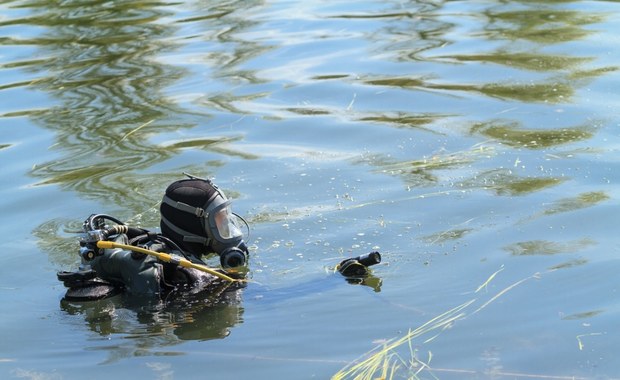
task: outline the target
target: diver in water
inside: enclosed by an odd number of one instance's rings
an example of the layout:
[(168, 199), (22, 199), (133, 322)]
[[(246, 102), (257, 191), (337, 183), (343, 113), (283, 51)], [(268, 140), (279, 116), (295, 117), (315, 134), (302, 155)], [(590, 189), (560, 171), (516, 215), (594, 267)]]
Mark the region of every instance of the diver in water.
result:
[[(134, 294), (161, 294), (180, 287), (196, 288), (242, 282), (226, 273), (227, 269), (243, 266), (247, 261), (248, 249), (243, 239), (240, 223), (241, 218), (231, 212), (231, 202), (219, 188), (211, 181), (187, 175), (189, 178), (173, 182), (166, 190), (160, 206), (161, 219), (160, 224), (161, 234), (139, 228), (128, 226), (116, 218), (102, 214), (93, 214), (84, 223), (85, 238), (80, 241), (81, 266), (78, 272), (58, 272), (58, 277), (69, 288), (65, 298), (73, 301), (100, 299), (125, 291)], [(202, 255), (214, 252), (219, 255), (222, 268), (218, 270), (209, 269), (202, 260)]]
[[(249, 251), (244, 241), (240, 221), (246, 224), (245, 220), (232, 212), (231, 203), (222, 191), (211, 181), (185, 174), (190, 178), (173, 182), (166, 190), (160, 206), (161, 219), (160, 224), (161, 234), (140, 228), (128, 226), (116, 218), (103, 214), (93, 214), (83, 224), (85, 236), (80, 242), (81, 266), (77, 272), (59, 272), (58, 277), (68, 288), (64, 299), (71, 301), (85, 301), (106, 298), (124, 291), (133, 294), (165, 294), (171, 291), (183, 288), (196, 291), (211, 289), (215, 292), (243, 286), (244, 280), (235, 269), (244, 266), (248, 260)], [(351, 283), (363, 283), (368, 273), (367, 267), (380, 262), (380, 253), (372, 252), (361, 257), (345, 260), (336, 267)], [(215, 253), (220, 257), (221, 269), (211, 269), (201, 260), (204, 254)]]

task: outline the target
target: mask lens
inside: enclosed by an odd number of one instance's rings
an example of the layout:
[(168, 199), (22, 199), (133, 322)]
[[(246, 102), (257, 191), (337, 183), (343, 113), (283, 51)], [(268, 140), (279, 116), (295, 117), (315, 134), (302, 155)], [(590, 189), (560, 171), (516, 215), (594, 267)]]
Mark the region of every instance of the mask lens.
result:
[(216, 212), (214, 216), (215, 223), (220, 239), (226, 240), (237, 237), (242, 235), (242, 233), (237, 219), (232, 213), (230, 205), (229, 205)]

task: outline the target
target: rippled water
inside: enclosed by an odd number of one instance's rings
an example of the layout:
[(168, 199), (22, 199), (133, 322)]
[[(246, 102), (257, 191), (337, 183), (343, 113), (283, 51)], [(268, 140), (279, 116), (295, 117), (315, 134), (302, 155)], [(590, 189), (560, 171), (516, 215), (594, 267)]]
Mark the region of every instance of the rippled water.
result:
[[(619, 206), (619, 45), (620, 5), (614, 1), (195, 1), (183, 2), (21, 1), (0, 3), (0, 177), (2, 244), (0, 292), (4, 305), (1, 318), (0, 369), (3, 378), (70, 379), (119, 377), (188, 378), (331, 378), (357, 362), (382, 356), (395, 378), (617, 378), (620, 368), (616, 356), (619, 344), (617, 275), (620, 265), (616, 219)], [(65, 290), (55, 272), (77, 266), (77, 231), (89, 213), (104, 212), (145, 228), (158, 227), (158, 205), (164, 188), (184, 171), (213, 178), (234, 200), (234, 208), (251, 222), (251, 285), (223, 302), (208, 294), (178, 296), (165, 302), (121, 297), (82, 305), (60, 301)], [(330, 271), (340, 260), (379, 249), (384, 259), (364, 286), (350, 284)], [(374, 355), (372, 349), (391, 343), (394, 356)]]

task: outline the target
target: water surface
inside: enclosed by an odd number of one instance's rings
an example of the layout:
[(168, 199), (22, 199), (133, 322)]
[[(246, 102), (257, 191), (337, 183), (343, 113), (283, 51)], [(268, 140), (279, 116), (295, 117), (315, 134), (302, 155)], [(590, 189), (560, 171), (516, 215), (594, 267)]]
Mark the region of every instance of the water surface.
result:
[[(4, 378), (66, 379), (123, 377), (184, 378), (329, 378), (442, 314), (452, 319), (394, 349), (395, 378), (618, 378), (617, 285), (619, 242), (616, 232), (619, 190), (618, 115), (620, 6), (614, 1), (258, 1), (122, 2), (4, 1), (0, 8), (0, 126), (2, 258), (0, 292), (5, 303), (1, 319), (0, 370)], [(177, 295), (161, 302), (123, 296), (81, 305), (61, 301), (65, 290), (55, 273), (77, 266), (77, 240), (82, 221), (93, 212), (107, 213), (144, 228), (158, 228), (158, 203), (166, 186), (185, 171), (212, 179), (234, 199), (234, 209), (251, 223), (251, 285), (223, 301), (210, 294)], [(378, 249), (384, 257), (367, 286), (350, 284), (331, 271), (340, 260)]]

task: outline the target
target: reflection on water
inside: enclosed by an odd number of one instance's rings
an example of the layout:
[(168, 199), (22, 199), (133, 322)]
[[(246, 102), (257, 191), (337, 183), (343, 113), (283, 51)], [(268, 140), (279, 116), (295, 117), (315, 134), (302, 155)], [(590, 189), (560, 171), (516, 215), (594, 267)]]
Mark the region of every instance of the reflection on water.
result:
[(596, 243), (588, 239), (578, 240), (564, 243), (541, 240), (519, 242), (505, 247), (506, 250), (515, 256), (540, 255), (551, 255), (563, 253), (568, 253), (581, 250), (596, 244)]
[[(445, 4), (438, 2), (426, 9), (431, 12), (414, 17), (408, 13), (384, 13), (381, 17), (392, 18), (406, 30), (417, 30), (429, 25), (424, 22), (431, 20), (435, 23), (417, 43), (430, 43), (425, 47), (409, 47), (410, 53), (405, 53), (405, 33), (395, 33), (396, 28), (392, 23), (382, 35), (402, 36), (400, 43), (384, 43), (381, 47), (384, 53), (398, 52), (397, 57), (413, 57), (417, 60), (460, 65), (497, 65), (521, 71), (522, 75), (503, 76), (502, 80), (488, 82), (485, 76), (476, 75), (467, 79), (475, 83), (455, 83), (435, 72), (393, 76), (372, 74), (360, 79), (365, 85), (434, 92), (438, 94), (464, 96), (468, 93), (482, 95), (504, 101), (529, 103), (556, 104), (571, 102), (578, 88), (584, 83), (574, 82), (574, 78), (587, 79), (617, 70), (617, 67), (585, 68), (596, 57), (549, 53), (544, 46), (578, 40), (589, 34), (588, 26), (603, 21), (604, 15), (555, 9), (556, 2), (542, 6), (537, 2), (498, 3), (479, 13), (463, 15), (474, 18), (483, 25), (480, 32), (500, 46), (488, 52), (464, 54), (433, 53), (440, 44), (443, 50), (450, 50), (450, 37), (455, 26), (436, 10)], [(528, 125), (522, 120), (493, 119), (474, 123), (469, 132), (515, 148), (544, 149), (589, 140), (596, 132), (595, 128), (587, 124), (567, 127)], [(480, 153), (479, 149), (435, 155), (420, 160), (398, 161), (378, 155), (370, 164), (380, 167), (382, 172), (399, 175), (405, 179), (407, 187), (427, 186), (439, 183), (438, 170), (465, 170), (473, 164), (495, 153), (492, 144), (488, 142), (488, 151)], [(497, 195), (521, 195), (542, 190), (564, 182), (566, 178), (539, 176), (522, 177), (505, 169), (485, 169), (459, 181), (461, 187), (492, 189)], [(361, 120), (415, 126), (424, 130), (432, 130), (433, 124), (443, 117), (458, 117), (458, 115), (411, 115), (403, 112), (401, 116), (387, 116), (383, 114), (361, 118)], [(528, 73), (551, 74), (547, 76), (528, 77)], [(369, 17), (364, 15), (346, 15), (352, 18)], [(491, 72), (502, 72), (500, 68), (490, 68)], [(418, 39), (408, 33), (408, 39), (413, 41)]]
[[(207, 1), (197, 3), (192, 11), (192, 16), (184, 19), (176, 20), (180, 24), (191, 24), (193, 28), (199, 28), (201, 35), (198, 39), (201, 53), (200, 59), (213, 71), (209, 76), (209, 88), (195, 101), (198, 105), (214, 112), (221, 112), (239, 114), (249, 114), (239, 104), (248, 103), (268, 95), (264, 90), (251, 91), (252, 86), (267, 82), (256, 74), (255, 70), (242, 68), (243, 64), (268, 52), (275, 47), (256, 39), (245, 37), (243, 33), (260, 24), (249, 16), (256, 14), (266, 3), (262, 0), (236, 0), (223, 3), (218, 1)], [(238, 93), (234, 90), (240, 86), (248, 86)]]
[[(59, 105), (31, 116), (41, 125), (56, 132), (55, 150), (61, 151), (62, 158), (36, 166), (30, 174), (41, 179), (39, 184), (57, 183), (95, 199), (106, 199), (129, 210), (128, 215), (135, 215), (158, 200), (166, 184), (177, 178), (181, 171), (157, 177), (136, 175), (136, 171), (146, 169), (187, 149), (197, 149), (248, 158), (254, 157), (221, 146), (240, 138), (235, 136), (184, 140), (160, 145), (150, 141), (151, 136), (196, 126), (195, 117), (208, 118), (208, 113), (183, 110), (163, 94), (162, 90), (182, 77), (185, 71), (176, 66), (160, 63), (155, 59), (157, 55), (174, 50), (178, 45), (172, 38), (177, 27), (164, 20), (172, 14), (156, 3), (95, 1), (86, 3), (31, 2), (27, 5), (34, 15), (20, 19), (10, 20), (11, 24), (44, 27), (46, 31), (43, 36), (12, 42), (21, 45), (30, 44), (39, 46), (40, 54), (49, 58), (22, 63), (30, 70), (40, 72), (45, 76), (32, 85), (44, 90), (58, 100)], [(222, 71), (229, 70), (238, 62), (261, 52), (254, 44), (244, 45), (230, 54), (215, 54), (211, 57)], [(220, 22), (215, 42), (237, 43), (228, 34), (247, 25), (242, 19), (235, 18)], [(210, 14), (203, 19), (180, 19), (177, 23), (217, 21), (217, 15)], [(205, 167), (199, 165), (183, 169), (204, 175)], [(203, 10), (207, 13), (218, 6), (212, 5)], [(222, 30), (226, 22), (232, 23), (226, 31)], [(220, 164), (213, 160), (210, 165), (216, 167)], [(153, 191), (144, 186), (145, 179)], [(127, 188), (141, 190), (128, 193)]]
[(574, 197), (561, 199), (555, 202), (543, 212), (546, 215), (550, 215), (573, 211), (592, 206), (610, 199), (609, 195), (601, 191), (582, 193)]
[[(585, 27), (602, 21), (605, 15), (599, 14), (557, 9), (553, 5), (574, 2), (570, 0), (549, 2), (551, 6), (541, 8), (539, 2), (532, 2), (531, 7), (534, 9), (503, 10), (491, 8), (483, 13), (488, 19), (488, 25), (485, 29), (487, 38), (494, 40), (508, 39), (517, 40), (521, 39), (543, 44), (553, 44), (580, 39), (592, 33)], [(531, 5), (526, 1), (519, 1), (524, 5)], [(505, 8), (510, 8), (511, 4), (507, 4)]]
[(142, 185), (138, 182), (132, 183), (126, 174), (138, 169), (148, 167), (169, 157), (173, 152), (148, 143), (148, 135), (190, 126), (179, 119), (172, 124), (168, 114), (179, 111), (161, 94), (161, 89), (182, 75), (178, 68), (157, 63), (153, 58), (159, 52), (174, 47), (165, 41), (173, 32), (170, 26), (156, 22), (167, 15), (153, 3), (133, 2), (112, 3), (101, 1), (82, 3), (58, 3), (45, 1), (28, 4), (34, 15), (14, 22), (24, 25), (36, 25), (46, 30), (43, 36), (20, 42), (39, 45), (40, 54), (48, 57), (47, 61), (30, 66), (31, 70), (40, 71), (46, 75), (35, 85), (58, 99), (58, 105), (33, 117), (44, 127), (56, 131), (55, 149), (62, 152), (61, 158), (33, 168), (32, 175), (41, 179), (40, 184), (57, 183), (96, 199), (103, 197), (130, 208), (138, 199), (127, 199), (126, 185), (135, 188)]
[[(62, 3), (41, 1), (27, 3), (32, 15), (0, 23), (0, 25), (15, 25), (44, 28), (45, 32), (29, 39), (11, 40), (9, 44), (38, 46), (40, 54), (48, 58), (22, 62), (18, 65), (43, 76), (30, 84), (50, 94), (57, 102), (56, 106), (30, 115), (38, 124), (55, 132), (56, 140), (53, 149), (61, 153), (59, 159), (34, 166), (30, 174), (39, 179), (38, 185), (58, 184), (86, 197), (121, 207), (123, 216), (132, 217), (129, 222), (153, 227), (159, 224), (157, 205), (166, 186), (178, 178), (181, 172), (199, 173), (206, 177), (222, 163), (215, 160), (184, 165), (169, 173), (145, 174), (138, 173), (189, 149), (208, 151), (224, 155), (252, 159), (256, 156), (226, 147), (232, 142), (240, 140), (238, 135), (180, 139), (159, 144), (151, 141), (153, 136), (190, 128), (196, 125), (195, 119), (208, 120), (209, 113), (183, 109), (163, 94), (163, 89), (183, 77), (187, 73), (178, 66), (160, 63), (156, 58), (158, 54), (174, 51), (180, 45), (172, 39), (178, 27), (165, 20), (172, 14), (158, 3), (101, 1)], [(216, 4), (204, 5), (205, 17), (177, 20), (178, 25), (191, 22), (199, 26), (215, 22), (217, 34), (213, 36), (215, 44), (242, 45), (231, 53), (213, 53), (210, 57), (222, 72), (230, 72), (236, 63), (261, 52), (254, 44), (247, 45), (239, 44), (229, 34), (251, 24), (238, 17), (220, 20), (218, 16), (227, 16), (238, 4), (229, 4), (226, 11), (214, 14), (212, 9), (223, 8)], [(54, 242), (46, 248), (55, 263), (66, 263), (68, 249), (77, 239), (67, 234), (66, 222), (52, 220), (41, 225), (35, 232), (42, 242)]]
[(53, 219), (44, 222), (34, 229), (33, 236), (37, 239), (37, 243), (42, 250), (48, 254), (50, 261), (62, 268), (77, 268), (80, 261), (78, 253), (79, 249), (78, 242), (82, 232), (82, 221)]
[(474, 229), (470, 228), (456, 228), (458, 229), (453, 229), (422, 237), (426, 240), (431, 244), (439, 244), (444, 243), (448, 241), (462, 239), (466, 235), (474, 231)]
[(173, 294), (163, 301), (120, 295), (100, 301), (73, 303), (65, 300), (61, 300), (61, 308), (69, 314), (79, 316), (84, 319), (89, 329), (102, 337), (121, 333), (125, 338), (122, 344), (108, 346), (103, 348), (110, 353), (105, 363), (113, 362), (135, 356), (142, 356), (160, 354), (175, 354), (174, 351), (164, 351), (187, 340), (202, 340), (221, 339), (229, 336), (231, 328), (242, 322), (243, 311), (240, 290), (214, 293), (210, 290), (192, 294), (185, 293)]
[[(496, 5), (481, 13), (463, 17), (476, 17), (485, 25), (483, 29), (486, 37), (497, 42), (505, 40), (506, 46), (487, 53), (474, 54), (432, 55), (432, 49), (442, 47), (450, 43), (448, 35), (455, 25), (441, 20), (436, 10), (443, 6), (443, 2), (422, 5), (418, 13), (381, 13), (381, 17), (393, 18), (398, 23), (390, 23), (385, 32), (380, 34), (381, 38), (375, 38), (384, 53), (396, 53), (399, 58), (406, 57), (410, 59), (462, 63), (472, 62), (497, 64), (534, 72), (549, 72), (553, 74), (551, 78), (520, 83), (514, 80), (476, 84), (456, 83), (440, 83), (432, 80), (436, 73), (429, 73), (430, 76), (382, 77), (365, 79), (363, 83), (380, 86), (394, 86), (409, 89), (476, 93), (495, 98), (528, 102), (558, 103), (568, 101), (573, 97), (575, 89), (571, 79), (588, 77), (585, 72), (594, 75), (616, 69), (616, 67), (599, 68), (594, 70), (582, 70), (583, 65), (594, 60), (594, 57), (583, 57), (560, 54), (550, 54), (542, 50), (543, 46), (580, 39), (590, 33), (585, 27), (602, 21), (604, 15), (554, 9), (551, 5), (548, 9), (534, 9), (502, 10), (502, 8), (513, 8), (512, 4)], [(535, 54), (530, 44), (514, 45), (519, 40), (536, 43)], [(538, 7), (537, 3), (524, 2), (524, 6)], [(359, 18), (372, 16), (356, 15), (343, 17)], [(411, 30), (419, 32), (412, 36)], [(522, 45), (527, 50), (519, 51)]]
[(379, 167), (381, 172), (402, 177), (408, 187), (424, 187), (436, 185), (440, 182), (440, 178), (437, 173), (441, 171), (453, 170), (457, 170), (485, 158), (495, 155), (495, 149), (482, 145), (473, 147), (470, 149), (457, 152), (448, 153), (444, 152), (438, 153), (431, 156), (416, 160), (395, 162), (389, 158), (382, 156), (376, 157), (369, 159), (371, 165)]
[(576, 267), (587, 264), (589, 260), (583, 259), (575, 259), (574, 260), (570, 260), (567, 262), (565, 262), (555, 265), (552, 266), (548, 269), (551, 270), (568, 269)]
[(568, 100), (574, 93), (574, 88), (570, 84), (554, 80), (543, 83), (530, 83), (526, 84), (514, 83), (491, 83), (478, 85), (460, 84), (445, 84), (433, 83), (422, 78), (413, 78), (394, 77), (382, 79), (369, 79), (364, 83), (379, 86), (395, 86), (407, 89), (432, 90), (436, 90), (454, 92), (470, 92), (479, 93), (489, 97), (507, 100), (514, 100), (526, 102), (542, 102), (559, 103)]
[(567, 179), (559, 177), (537, 176), (522, 177), (508, 169), (493, 169), (491, 170), (479, 173), (476, 177), (464, 182), (463, 186), (467, 188), (478, 188), (491, 190), (501, 196), (516, 196), (525, 195), (558, 185)]
[(427, 125), (431, 124), (442, 118), (451, 116), (450, 115), (418, 114), (398, 113), (394, 115), (386, 114), (380, 114), (360, 118), (360, 121), (364, 121), (382, 123), (396, 126), (397, 127), (401, 127), (418, 128), (431, 133), (435, 133), (432, 129), (427, 127)]
[(534, 71), (546, 71), (569, 70), (584, 64), (593, 60), (593, 57), (579, 57), (555, 55), (551, 55), (543, 53), (519, 52), (514, 52), (500, 49), (491, 53), (483, 54), (459, 54), (437, 58), (446, 58), (453, 59), (460, 62), (485, 62), (516, 67), (522, 69)]
[(492, 138), (503, 143), (517, 148), (522, 147), (533, 149), (540, 149), (590, 139), (593, 135), (593, 128), (589, 126), (580, 126), (557, 129), (528, 129), (520, 128), (518, 122), (505, 122), (494, 120), (475, 124), (471, 129), (471, 133), (479, 133), (487, 137)]
[(440, 19), (437, 15), (445, 5), (446, 1), (407, 1), (406, 3), (398, 2), (386, 2), (386, 9), (373, 13), (361, 13), (339, 14), (330, 17), (354, 20), (360, 20), (381, 21), (383, 25), (380, 33), (374, 30), (366, 36), (372, 47), (371, 53), (382, 57), (399, 61), (424, 60), (422, 53), (435, 48), (440, 48), (449, 42), (445, 36), (455, 24)]

